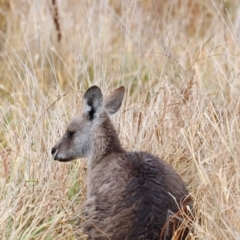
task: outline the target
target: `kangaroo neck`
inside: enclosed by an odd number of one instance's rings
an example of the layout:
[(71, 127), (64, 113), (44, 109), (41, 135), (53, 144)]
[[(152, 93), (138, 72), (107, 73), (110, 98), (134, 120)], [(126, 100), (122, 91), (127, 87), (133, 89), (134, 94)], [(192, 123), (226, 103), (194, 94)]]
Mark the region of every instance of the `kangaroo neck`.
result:
[(92, 141), (91, 152), (88, 159), (89, 165), (88, 167), (91, 169), (95, 167), (95, 165), (102, 161), (103, 159), (104, 158), (113, 153), (115, 153), (124, 152), (115, 129), (114, 128), (109, 117), (107, 113), (102, 113), (99, 117), (97, 122), (94, 125), (91, 131), (92, 131)]

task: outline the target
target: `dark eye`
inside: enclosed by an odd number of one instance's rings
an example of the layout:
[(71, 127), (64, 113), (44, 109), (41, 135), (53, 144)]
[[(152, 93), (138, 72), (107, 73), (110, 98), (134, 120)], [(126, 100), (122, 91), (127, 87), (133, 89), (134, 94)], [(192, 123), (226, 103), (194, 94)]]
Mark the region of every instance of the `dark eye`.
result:
[(75, 132), (73, 131), (67, 131), (67, 136), (68, 138), (72, 138)]

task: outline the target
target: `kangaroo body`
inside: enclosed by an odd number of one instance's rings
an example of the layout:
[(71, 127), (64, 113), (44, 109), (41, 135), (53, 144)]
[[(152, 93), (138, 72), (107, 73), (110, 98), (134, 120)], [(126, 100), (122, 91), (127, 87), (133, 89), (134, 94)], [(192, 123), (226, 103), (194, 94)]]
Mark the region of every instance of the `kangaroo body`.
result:
[[(124, 88), (121, 87), (113, 92), (104, 102), (101, 91), (96, 85), (87, 90), (84, 96), (84, 112), (78, 117), (70, 122), (66, 132), (52, 150), (55, 160), (62, 161), (69, 161), (81, 157), (88, 157), (87, 188), (87, 198), (82, 207), (83, 216), (85, 220), (81, 224), (84, 231), (90, 239), (103, 240), (107, 239), (118, 240), (168, 240), (172, 239), (174, 232), (181, 225), (181, 220), (176, 218), (170, 219), (170, 216), (177, 213), (188, 195), (188, 191), (179, 175), (174, 171), (170, 165), (158, 158), (145, 152), (127, 152), (122, 147), (116, 132), (108, 115), (114, 114), (120, 108), (124, 94)], [(188, 230), (182, 232), (181, 239), (185, 239)]]

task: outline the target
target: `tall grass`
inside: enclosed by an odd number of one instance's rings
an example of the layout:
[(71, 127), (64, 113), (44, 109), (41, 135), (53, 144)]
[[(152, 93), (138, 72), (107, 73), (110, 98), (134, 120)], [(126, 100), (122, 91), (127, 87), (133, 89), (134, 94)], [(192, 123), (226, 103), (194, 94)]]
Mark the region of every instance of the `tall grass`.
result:
[(82, 159), (66, 164), (59, 163), (52, 160), (50, 149), (64, 131), (69, 120), (81, 112), (83, 92), (92, 84), (96, 84), (103, 88), (106, 94), (118, 85), (126, 85), (127, 95), (122, 109), (113, 119), (124, 147), (130, 150), (142, 150), (150, 152), (168, 161), (183, 178), (195, 200), (196, 218), (194, 225), (195, 233), (191, 235), (191, 239), (240, 239), (240, 121), (239, 42), (238, 38), (239, 14), (237, 10), (238, 1), (178, 0), (164, 1), (160, 0), (124, 1), (82, 1), (78, 0), (54, 1), (1, 1), (0, 2), (0, 43), (0, 102), (0, 238), (13, 240), (20, 239), (84, 239), (76, 227), (85, 193), (84, 179), (86, 172), (86, 161)]

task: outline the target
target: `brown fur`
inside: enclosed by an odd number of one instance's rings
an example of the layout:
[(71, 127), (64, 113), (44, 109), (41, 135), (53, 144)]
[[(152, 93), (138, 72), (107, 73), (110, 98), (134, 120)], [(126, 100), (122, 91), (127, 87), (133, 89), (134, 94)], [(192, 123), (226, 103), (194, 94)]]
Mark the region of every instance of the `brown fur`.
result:
[[(120, 108), (124, 93), (124, 87), (118, 89), (108, 97), (104, 105), (103, 102), (101, 92), (99, 88), (95, 86), (87, 91), (84, 96), (85, 104), (85, 111), (82, 116), (77, 118), (70, 123), (67, 132), (59, 141), (52, 150), (55, 160), (66, 161), (85, 156), (88, 156), (87, 198), (82, 207), (84, 220), (81, 225), (85, 233), (87, 233), (90, 239), (139, 240), (160, 240), (158, 239), (170, 240), (181, 221), (176, 218), (169, 221), (169, 215), (177, 213), (181, 207), (181, 203), (188, 194), (188, 190), (182, 180), (169, 164), (154, 156), (145, 152), (127, 152), (122, 148), (116, 132), (108, 115), (114, 113)], [(181, 239), (185, 239), (187, 233), (186, 229)], [(85, 149), (87, 145), (89, 143), (89, 148)], [(82, 149), (74, 149), (77, 147)], [(186, 204), (190, 204), (189, 200)]]

